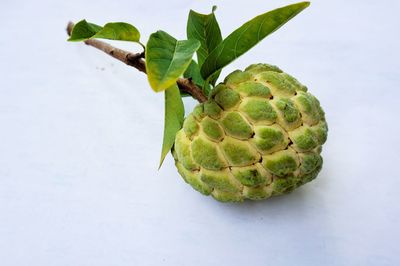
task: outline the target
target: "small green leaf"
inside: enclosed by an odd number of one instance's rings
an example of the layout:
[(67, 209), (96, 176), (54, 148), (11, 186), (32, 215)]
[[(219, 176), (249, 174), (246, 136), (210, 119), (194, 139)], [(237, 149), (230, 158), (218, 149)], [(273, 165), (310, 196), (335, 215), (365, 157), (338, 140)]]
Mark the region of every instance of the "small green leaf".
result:
[[(201, 45), (197, 53), (198, 64), (201, 68), (205, 60), (209, 55), (222, 41), (222, 37), (219, 25), (214, 14), (215, 9), (216, 11), (216, 6), (213, 6), (211, 13), (207, 15), (198, 13), (192, 10), (190, 12), (188, 17), (187, 26), (187, 35), (188, 39), (196, 39), (200, 41)], [(214, 84), (219, 75), (219, 72), (218, 75), (214, 75), (215, 79), (210, 83)]]
[(70, 38), (69, 37), (68, 41), (75, 41), (77, 42), (86, 40), (90, 38), (102, 29), (102, 27), (92, 23), (87, 22), (86, 20), (81, 20), (73, 27)]
[(95, 34), (92, 38), (100, 38), (114, 40), (130, 41), (135, 42), (139, 42), (140, 38), (140, 34), (138, 30), (132, 25), (127, 23), (121, 22), (115, 22), (113, 23), (108, 23), (104, 26), (102, 30)]
[(217, 21), (215, 16), (213, 12), (207, 15), (198, 13), (192, 10), (191, 10), (189, 14), (187, 25), (187, 39), (196, 39), (200, 41), (201, 45), (197, 53), (198, 63), (201, 68), (204, 61), (211, 52), (213, 50), (222, 42), (222, 38), (220, 29)]
[[(205, 84), (205, 80), (201, 77), (200, 70), (200, 69), (197, 63), (193, 60), (192, 60), (189, 66), (186, 70), (184, 74), (184, 78), (188, 78), (192, 79), (193, 83), (197, 85), (198, 87), (202, 88), (206, 96), (208, 96), (208, 95), (211, 90), (209, 83)], [(192, 96), (189, 94), (182, 95), (184, 94), (181, 95), (185, 97), (188, 96)]]
[(174, 143), (176, 133), (182, 128), (184, 117), (184, 108), (179, 89), (175, 82), (169, 89), (165, 90), (165, 110), (164, 133), (163, 142), (160, 162), (159, 167), (160, 168), (166, 156), (171, 149)]
[(201, 77), (200, 73), (200, 69), (197, 63), (193, 60), (192, 60), (189, 66), (184, 73), (184, 78), (188, 78), (192, 79), (193, 83), (201, 87), (204, 83), (204, 79)]
[(83, 41), (94, 38), (98, 38), (105, 39), (126, 41), (139, 42), (140, 38), (140, 34), (138, 30), (133, 26), (127, 23), (122, 22), (118, 22), (108, 23), (102, 27), (92, 23), (88, 23), (86, 20), (82, 20), (75, 25), (72, 31), (71, 36), (68, 40), (71, 41)]
[(163, 31), (158, 31), (150, 35), (150, 37), (146, 47), (146, 69), (149, 82), (154, 91), (158, 92), (165, 90), (173, 85), (180, 76), (182, 76), (189, 65), (192, 59), (194, 53), (200, 46), (200, 42), (194, 39), (179, 41)]
[(247, 22), (233, 32), (216, 47), (209, 55), (201, 67), (202, 78), (207, 79), (212, 75), (217, 72), (253, 47), (264, 38), (275, 31), (307, 7), (309, 6), (310, 2), (301, 2), (280, 8), (271, 11), (258, 16)]

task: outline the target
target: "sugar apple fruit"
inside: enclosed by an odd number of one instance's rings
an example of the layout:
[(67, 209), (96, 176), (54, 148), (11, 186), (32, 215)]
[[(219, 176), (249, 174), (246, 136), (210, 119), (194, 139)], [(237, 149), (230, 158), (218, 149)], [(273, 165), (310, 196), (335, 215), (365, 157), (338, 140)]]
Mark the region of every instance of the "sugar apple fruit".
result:
[(225, 80), (213, 89), (207, 102), (199, 104), (185, 120), (182, 129), (177, 133), (173, 150), (176, 167), (184, 180), (201, 193), (212, 196), (219, 201), (241, 201), (245, 199), (258, 200), (286, 193), (314, 179), (322, 168), (321, 145), (326, 141), (328, 129), (324, 114), (319, 102), (314, 96), (307, 92), (307, 88), (275, 66), (264, 64), (254, 64), (242, 71), (238, 70), (228, 75)]

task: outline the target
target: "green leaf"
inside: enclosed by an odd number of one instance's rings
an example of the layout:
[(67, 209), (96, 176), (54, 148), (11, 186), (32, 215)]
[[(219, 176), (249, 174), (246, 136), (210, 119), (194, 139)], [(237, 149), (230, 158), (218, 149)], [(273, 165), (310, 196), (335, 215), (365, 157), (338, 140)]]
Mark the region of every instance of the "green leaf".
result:
[(105, 39), (126, 41), (139, 42), (140, 38), (140, 34), (138, 30), (133, 26), (127, 23), (122, 22), (118, 22), (108, 23), (102, 27), (92, 23), (88, 23), (86, 20), (82, 20), (75, 25), (72, 31), (71, 36), (68, 40), (71, 41), (83, 41), (94, 38), (100, 38)]
[[(209, 55), (222, 41), (222, 37), (219, 25), (214, 14), (215, 9), (216, 11), (216, 6), (213, 6), (211, 13), (207, 15), (198, 13), (192, 10), (190, 12), (188, 17), (187, 26), (187, 39), (196, 39), (200, 41), (201, 45), (197, 53), (197, 60), (200, 67), (202, 66), (205, 60)], [(211, 82), (214, 84), (219, 75), (220, 74), (214, 76), (216, 79)]]
[(114, 40), (130, 41), (135, 42), (139, 42), (140, 38), (140, 34), (138, 30), (132, 25), (127, 23), (121, 22), (115, 22), (113, 23), (108, 23), (104, 25), (103, 29), (93, 36), (93, 38), (100, 38)]
[[(188, 78), (192, 79), (192, 82), (202, 89), (206, 96), (208, 96), (208, 95), (211, 90), (209, 83), (205, 84), (205, 80), (202, 77), (200, 73), (200, 69), (197, 63), (193, 60), (192, 60), (189, 66), (186, 70), (184, 74), (184, 78)], [(192, 96), (189, 94), (181, 95), (185, 97), (188, 96)]]
[(202, 78), (207, 79), (212, 75), (227, 65), (246, 52), (267, 36), (275, 31), (307, 7), (309, 6), (310, 2), (302, 2), (279, 8), (258, 16), (247, 22), (233, 32), (216, 47), (209, 55), (206, 59), (201, 68)]
[(193, 60), (192, 60), (189, 66), (184, 73), (184, 78), (188, 78), (192, 79), (193, 83), (201, 87), (204, 83), (205, 82), (200, 73), (200, 69), (197, 63)]
[(220, 29), (217, 21), (215, 16), (213, 12), (207, 15), (198, 13), (192, 10), (191, 10), (189, 14), (187, 25), (187, 39), (196, 39), (200, 41), (201, 45), (197, 53), (198, 63), (201, 68), (204, 61), (211, 52), (222, 42), (222, 38)]
[(165, 91), (165, 112), (164, 133), (162, 149), (160, 162), (159, 167), (160, 168), (166, 156), (171, 149), (174, 144), (175, 138), (176, 133), (182, 128), (184, 117), (184, 108), (179, 89), (176, 83), (169, 88)]
[(192, 59), (194, 53), (200, 46), (200, 42), (194, 39), (179, 41), (163, 31), (158, 31), (150, 35), (150, 37), (146, 47), (146, 66), (147, 76), (151, 87), (157, 92), (165, 90), (173, 85), (180, 76), (182, 76), (189, 65)]
[(81, 20), (73, 27), (70, 38), (69, 37), (68, 41), (84, 41), (92, 37), (93, 36), (102, 29), (102, 27), (92, 23), (90, 23), (85, 20)]

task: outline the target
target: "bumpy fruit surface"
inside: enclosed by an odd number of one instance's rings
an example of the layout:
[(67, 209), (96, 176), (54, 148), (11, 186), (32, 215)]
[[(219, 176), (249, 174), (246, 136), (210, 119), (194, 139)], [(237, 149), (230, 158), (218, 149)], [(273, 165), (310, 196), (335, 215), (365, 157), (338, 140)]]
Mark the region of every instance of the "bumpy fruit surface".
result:
[(201, 193), (212, 196), (219, 201), (241, 201), (245, 199), (258, 200), (286, 193), (314, 179), (322, 168), (321, 146), (326, 140), (328, 131), (323, 111), (317, 99), (306, 90), (308, 89), (291, 76), (283, 72), (277, 67), (265, 64), (250, 65), (245, 71), (235, 71), (227, 76), (225, 80), (213, 89), (208, 101), (195, 107), (194, 111), (186, 118), (182, 129), (177, 133), (173, 153), (178, 170), (184, 180)]

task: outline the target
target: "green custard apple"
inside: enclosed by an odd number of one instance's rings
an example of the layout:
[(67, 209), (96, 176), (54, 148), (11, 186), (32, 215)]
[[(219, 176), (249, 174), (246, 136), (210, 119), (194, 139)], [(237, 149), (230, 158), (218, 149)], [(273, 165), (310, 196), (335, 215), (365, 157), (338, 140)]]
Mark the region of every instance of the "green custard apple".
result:
[(193, 111), (185, 120), (182, 129), (177, 133), (173, 153), (177, 169), (185, 181), (198, 191), (206, 195), (210, 195), (220, 201), (241, 201), (245, 199), (258, 200), (286, 193), (314, 179), (322, 168), (321, 145), (326, 141), (328, 128), (323, 111), (318, 100), (308, 92), (306, 87), (277, 67), (266, 64), (254, 64), (241, 71), (237, 70), (227, 76), (224, 81), (213, 89), (207, 101), (196, 106)]

